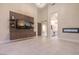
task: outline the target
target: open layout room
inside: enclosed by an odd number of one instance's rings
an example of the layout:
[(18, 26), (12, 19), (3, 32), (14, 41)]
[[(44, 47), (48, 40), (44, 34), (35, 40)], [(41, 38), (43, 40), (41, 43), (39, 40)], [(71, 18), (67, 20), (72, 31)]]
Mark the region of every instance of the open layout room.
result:
[(79, 4), (77, 3), (0, 3), (0, 55), (78, 55), (79, 53)]

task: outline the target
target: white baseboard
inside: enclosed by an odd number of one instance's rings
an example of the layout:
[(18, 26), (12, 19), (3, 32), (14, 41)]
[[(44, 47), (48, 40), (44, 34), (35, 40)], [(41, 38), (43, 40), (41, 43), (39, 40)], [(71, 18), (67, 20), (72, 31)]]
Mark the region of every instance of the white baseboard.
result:
[(4, 44), (10, 42), (10, 40), (6, 41), (0, 41), (0, 44)]
[(76, 43), (79, 43), (79, 39), (73, 39), (63, 38), (59, 38), (59, 40), (64, 40)]

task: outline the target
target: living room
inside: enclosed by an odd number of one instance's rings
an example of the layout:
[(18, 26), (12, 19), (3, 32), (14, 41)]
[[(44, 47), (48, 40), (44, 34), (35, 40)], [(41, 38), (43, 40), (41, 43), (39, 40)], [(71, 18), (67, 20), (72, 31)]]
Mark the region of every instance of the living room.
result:
[[(79, 42), (78, 37), (79, 39), (79, 28), (78, 30), (79, 24), (79, 14), (78, 12), (79, 8), (79, 4), (71, 3), (72, 4), (64, 3), (42, 3), (44, 4), (40, 3), (37, 4), (33, 3), (3, 3), (1, 4), (0, 5), (0, 35), (0, 53), (3, 54), (7, 54), (5, 55), (12, 54), (79, 54), (79, 49), (78, 51), (79, 47), (78, 46)], [(35, 35), (31, 37), (29, 37), (26, 32), (26, 31), (29, 32), (28, 35), (29, 33), (30, 35), (31, 31), (27, 31), (28, 30), (32, 30), (32, 32), (33, 33), (35, 33)], [(16, 23), (18, 26), (21, 25), (20, 27), (14, 27), (14, 23), (12, 26), (11, 23), (10, 25), (11, 21)], [(12, 28), (16, 30), (14, 34), (14, 30), (13, 29), (11, 33), (11, 28)], [(32, 18), (32, 22), (28, 21), (27, 23), (28, 18), (30, 21)], [(31, 24), (34, 27), (32, 28), (31, 29)], [(20, 33), (16, 33), (16, 31), (18, 32)], [(29, 25), (30, 27), (30, 28), (28, 27)], [(28, 28), (28, 29), (26, 28), (27, 26)], [(39, 22), (39, 27), (38, 25)], [(27, 35), (28, 37), (25, 36)], [(41, 22), (41, 26), (40, 24)], [(11, 27), (9, 26), (11, 25)], [(20, 37), (22, 38), (19, 38)]]

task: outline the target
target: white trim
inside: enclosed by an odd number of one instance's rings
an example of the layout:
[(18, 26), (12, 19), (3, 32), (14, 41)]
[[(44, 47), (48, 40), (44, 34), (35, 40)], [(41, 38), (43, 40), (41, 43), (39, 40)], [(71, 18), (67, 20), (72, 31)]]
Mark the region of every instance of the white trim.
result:
[(10, 42), (10, 40), (2, 40), (4, 41), (0, 41), (0, 44), (4, 44)]

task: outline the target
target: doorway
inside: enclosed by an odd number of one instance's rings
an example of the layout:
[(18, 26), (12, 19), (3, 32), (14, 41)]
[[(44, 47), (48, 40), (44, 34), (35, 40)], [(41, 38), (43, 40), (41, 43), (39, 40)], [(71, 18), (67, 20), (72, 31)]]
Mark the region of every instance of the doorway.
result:
[(53, 13), (50, 18), (50, 27), (51, 25), (50, 33), (50, 37), (53, 38), (57, 38), (58, 36), (58, 21), (57, 16), (58, 18), (58, 13)]
[(42, 28), (42, 24), (40, 23), (38, 23), (38, 36), (41, 36)]
[(42, 37), (47, 37), (47, 22), (42, 22)]

